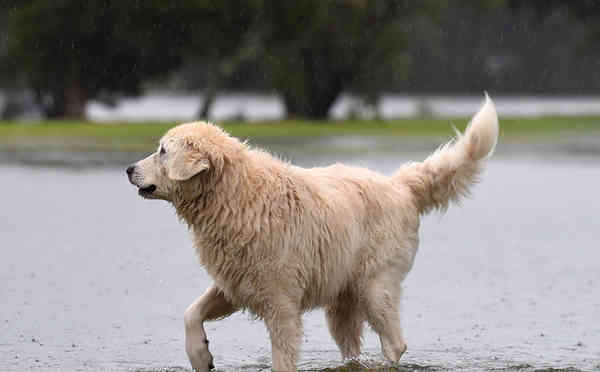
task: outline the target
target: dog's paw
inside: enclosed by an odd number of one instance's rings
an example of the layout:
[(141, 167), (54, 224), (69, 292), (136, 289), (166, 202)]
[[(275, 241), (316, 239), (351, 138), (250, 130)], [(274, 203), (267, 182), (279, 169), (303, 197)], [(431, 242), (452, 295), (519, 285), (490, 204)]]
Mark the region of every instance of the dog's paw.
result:
[(204, 340), (203, 344), (190, 346), (186, 347), (186, 351), (194, 372), (207, 372), (214, 369), (213, 358), (212, 354), (208, 351), (208, 340)]

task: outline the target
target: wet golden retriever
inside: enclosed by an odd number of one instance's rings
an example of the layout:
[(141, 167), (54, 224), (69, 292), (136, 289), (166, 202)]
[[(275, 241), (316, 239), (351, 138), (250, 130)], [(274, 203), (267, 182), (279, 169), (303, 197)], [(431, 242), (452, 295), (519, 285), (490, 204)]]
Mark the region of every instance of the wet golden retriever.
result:
[(305, 169), (286, 163), (264, 151), (252, 148), (213, 125), (202, 122), (183, 124), (170, 129), (161, 140), (157, 152), (127, 168), (128, 177), (144, 198), (168, 200), (191, 229), (198, 258), (215, 283), (185, 311), (186, 351), (194, 371), (206, 372), (213, 367), (203, 322), (225, 317), (240, 309), (247, 309), (265, 321), (272, 345), (272, 365), (274, 371), (295, 371), (301, 342), (301, 314), (310, 309), (324, 306), (330, 331), (344, 358), (354, 358), (360, 354), (362, 329), (365, 321), (379, 334), (383, 355), (392, 362), (397, 362), (406, 349), (397, 308), (401, 293), (401, 284), (413, 264), (419, 241), (418, 233), (420, 216), (433, 209), (445, 209), (449, 202), (466, 194), (482, 170), (486, 159), (493, 151), (498, 137), (498, 123), (494, 103), (486, 96), (485, 102), (464, 133), (442, 147), (424, 161), (405, 164), (389, 177), (366, 169), (336, 164), (328, 167)]

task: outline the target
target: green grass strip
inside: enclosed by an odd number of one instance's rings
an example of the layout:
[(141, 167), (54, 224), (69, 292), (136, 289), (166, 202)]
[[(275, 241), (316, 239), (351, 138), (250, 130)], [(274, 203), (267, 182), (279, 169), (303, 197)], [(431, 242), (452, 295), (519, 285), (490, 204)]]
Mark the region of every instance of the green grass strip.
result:
[[(462, 130), (467, 124), (466, 119), (404, 119), (400, 120), (343, 120), (321, 121), (288, 120), (280, 121), (239, 122), (231, 121), (219, 123), (235, 137), (264, 140), (288, 137), (359, 136), (379, 136), (448, 138), (453, 135), (452, 124)], [(4, 122), (0, 121), (0, 143), (9, 144), (35, 143), (92, 144), (105, 148), (153, 148), (161, 136), (171, 127), (178, 123), (152, 122), (133, 123), (129, 122), (99, 123), (81, 121), (58, 121)], [(523, 139), (527, 140), (559, 138), (566, 135), (577, 135), (600, 134), (600, 117), (548, 117), (531, 119), (505, 119), (500, 121), (502, 136), (508, 139)]]

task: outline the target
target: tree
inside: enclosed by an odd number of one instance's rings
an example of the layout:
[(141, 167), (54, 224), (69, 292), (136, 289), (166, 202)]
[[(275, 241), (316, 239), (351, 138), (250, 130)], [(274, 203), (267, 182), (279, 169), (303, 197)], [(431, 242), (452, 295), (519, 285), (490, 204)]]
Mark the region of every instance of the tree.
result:
[(189, 48), (192, 58), (184, 73), (189, 87), (204, 86), (204, 101), (198, 114), (205, 117), (218, 89), (230, 87), (239, 88), (247, 80), (263, 88), (272, 89), (283, 98), (288, 115), (316, 118), (326, 117), (330, 108), (341, 92), (351, 90), (376, 101), (380, 83), (394, 81), (403, 77), (406, 69), (405, 40), (410, 31), (405, 25), (406, 20), (423, 10), (432, 10), (440, 7), (436, 1), (384, 0), (306, 0), (302, 1), (252, 0), (241, 2), (234, 0), (213, 1), (199, 0), (202, 10), (198, 20), (200, 30)]
[(54, 0), (30, 0), (13, 7), (8, 26), (8, 45), (4, 61), (11, 61), (12, 73), (21, 73), (28, 85), (35, 93), (36, 99), (47, 117), (65, 117), (80, 118), (84, 116), (85, 104), (90, 99), (108, 97), (115, 93), (139, 94), (142, 83), (147, 79), (163, 76), (181, 64), (182, 49), (189, 41), (194, 32), (195, 1), (166, 2), (157, 0), (131, 1), (107, 0)]
[(194, 36), (186, 49), (188, 59), (185, 73), (188, 81), (187, 86), (194, 88), (201, 86), (204, 91), (204, 98), (197, 116), (204, 118), (209, 115), (209, 111), (219, 89), (231, 87), (239, 88), (237, 77), (241, 74), (245, 74), (244, 79), (248, 81), (248, 76), (260, 69), (258, 63), (262, 46), (260, 38), (258, 17), (261, 12), (263, 0), (248, 0), (244, 1), (232, 0), (197, 0), (198, 14), (195, 20), (198, 32)]
[(266, 0), (258, 22), (262, 27), (262, 42), (265, 48), (263, 58), (272, 86), (282, 96), (288, 115), (321, 118), (327, 117), (330, 108), (341, 92), (361, 82), (368, 85), (370, 80), (392, 79), (402, 72), (403, 52), (408, 29), (404, 26), (405, 20), (430, 6), (428, 1), (376, 0), (357, 0), (349, 1), (339, 0), (323, 1), (319, 0), (291, 1)]

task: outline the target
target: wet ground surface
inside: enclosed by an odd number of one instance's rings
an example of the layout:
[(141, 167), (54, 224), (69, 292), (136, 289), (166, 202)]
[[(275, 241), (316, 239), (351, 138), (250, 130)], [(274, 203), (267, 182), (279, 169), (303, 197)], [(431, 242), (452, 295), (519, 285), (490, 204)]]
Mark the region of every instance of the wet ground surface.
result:
[[(510, 146), (499, 149), (499, 156), (492, 159), (482, 181), (462, 207), (453, 206), (445, 215), (433, 214), (425, 219), (421, 233), (422, 242), (415, 266), (405, 282), (402, 319), (409, 348), (400, 365), (389, 369), (381, 355), (377, 338), (370, 330), (365, 337), (363, 363), (373, 371), (600, 371), (600, 207), (600, 158), (595, 151), (541, 151), (524, 147), (515, 155)], [(0, 371), (189, 371), (183, 343), (183, 311), (211, 281), (196, 262), (189, 234), (165, 202), (140, 200), (119, 164), (126, 164), (133, 155), (120, 155), (116, 161), (69, 163), (56, 167), (41, 166), (44, 162), (12, 161), (4, 152), (0, 172), (2, 203), (0, 211)], [(207, 330), (218, 371), (267, 371), (270, 365), (270, 348), (264, 325), (241, 313), (224, 320), (207, 324)], [(360, 370), (357, 365), (343, 363), (329, 334), (321, 310), (305, 315), (301, 369), (307, 371), (339, 371)], [(286, 155), (306, 167), (341, 160), (389, 173), (403, 161), (423, 157), (424, 147), (395, 153), (360, 150), (351, 153), (310, 155), (289, 145)]]

